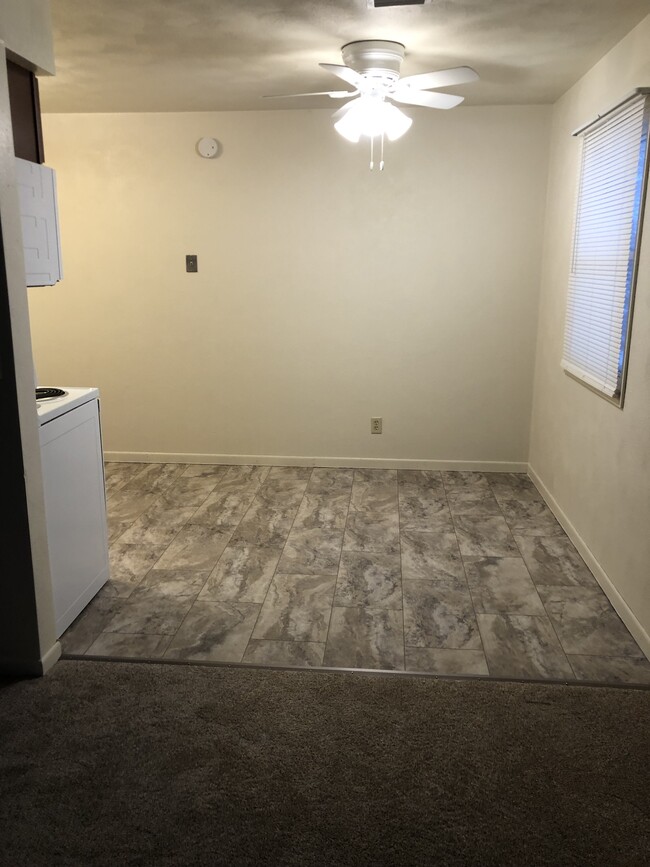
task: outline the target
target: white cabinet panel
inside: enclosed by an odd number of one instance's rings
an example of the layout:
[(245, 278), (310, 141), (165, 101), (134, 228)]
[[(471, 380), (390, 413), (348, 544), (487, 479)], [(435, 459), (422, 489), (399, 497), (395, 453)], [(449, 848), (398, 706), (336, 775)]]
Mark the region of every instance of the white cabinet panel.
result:
[(25, 267), (28, 286), (53, 285), (62, 278), (55, 171), (49, 167), (18, 158), (16, 158), (16, 168), (25, 258)]
[(98, 400), (94, 399), (40, 426), (40, 434), (48, 545), (52, 579), (57, 638), (63, 633), (108, 579), (109, 563), (102, 447)]

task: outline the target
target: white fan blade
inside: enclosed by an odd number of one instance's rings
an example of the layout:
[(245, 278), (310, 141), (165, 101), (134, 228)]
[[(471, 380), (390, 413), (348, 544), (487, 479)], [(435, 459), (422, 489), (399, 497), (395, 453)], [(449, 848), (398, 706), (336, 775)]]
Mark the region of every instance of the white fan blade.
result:
[(396, 89), (395, 92), (389, 94), (389, 99), (393, 100), (400, 103), (440, 109), (449, 109), (455, 107), (463, 101), (465, 97), (442, 93), (413, 90), (407, 87), (403, 89)]
[(332, 114), (332, 118), (337, 121), (347, 113), (353, 105), (355, 105), (358, 100), (354, 99), (342, 106), (342, 107)]
[(357, 88), (363, 81), (363, 77), (357, 72), (349, 67), (341, 65), (325, 63), (319, 63), (320, 67), (332, 73)]
[(469, 67), (464, 66), (439, 71), (419, 74), (409, 76), (399, 79), (397, 86), (400, 87), (404, 85), (420, 90), (424, 90), (432, 88), (437, 88), (466, 83), (478, 80), (479, 76), (475, 70)]
[(321, 95), (333, 98), (342, 98), (352, 96), (356, 94), (356, 91), (326, 91), (324, 92), (292, 93), (293, 94), (279, 94), (265, 95), (261, 98), (274, 99), (302, 97), (319, 96)]

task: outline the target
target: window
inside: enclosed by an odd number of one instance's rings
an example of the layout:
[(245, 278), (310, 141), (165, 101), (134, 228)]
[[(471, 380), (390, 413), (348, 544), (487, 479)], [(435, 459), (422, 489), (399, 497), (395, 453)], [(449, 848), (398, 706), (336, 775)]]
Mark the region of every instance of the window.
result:
[(564, 370), (622, 407), (648, 167), (648, 131), (650, 112), (649, 89), (639, 89), (615, 108), (573, 134), (582, 136), (583, 142), (567, 308), (563, 360)]

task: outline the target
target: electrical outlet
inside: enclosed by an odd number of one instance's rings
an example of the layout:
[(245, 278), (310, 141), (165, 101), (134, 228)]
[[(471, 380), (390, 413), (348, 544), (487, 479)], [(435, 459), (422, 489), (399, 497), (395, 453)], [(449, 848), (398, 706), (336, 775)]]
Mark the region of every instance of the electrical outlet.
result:
[(383, 421), (381, 417), (375, 417), (371, 419), (371, 434), (382, 434), (382, 423)]

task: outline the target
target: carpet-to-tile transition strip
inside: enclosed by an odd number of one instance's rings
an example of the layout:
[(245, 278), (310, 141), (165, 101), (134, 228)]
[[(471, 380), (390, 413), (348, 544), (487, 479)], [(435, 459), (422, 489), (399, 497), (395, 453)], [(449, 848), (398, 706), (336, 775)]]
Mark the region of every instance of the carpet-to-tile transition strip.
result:
[(273, 664), (257, 664), (241, 662), (230, 662), (152, 657), (112, 657), (72, 654), (62, 654), (60, 660), (103, 662), (131, 664), (193, 666), (270, 670), (283, 671), (309, 671), (315, 673), (321, 672), (332, 674), (356, 674), (387, 677), (409, 677), (482, 682), (547, 684), (555, 686), (571, 686), (598, 687), (615, 689), (622, 688), (650, 690), (650, 684), (600, 681), (570, 680), (540, 678), (536, 679), (485, 675), (449, 674), (415, 671), (345, 667), (329, 667), (323, 666), (313, 667)]

